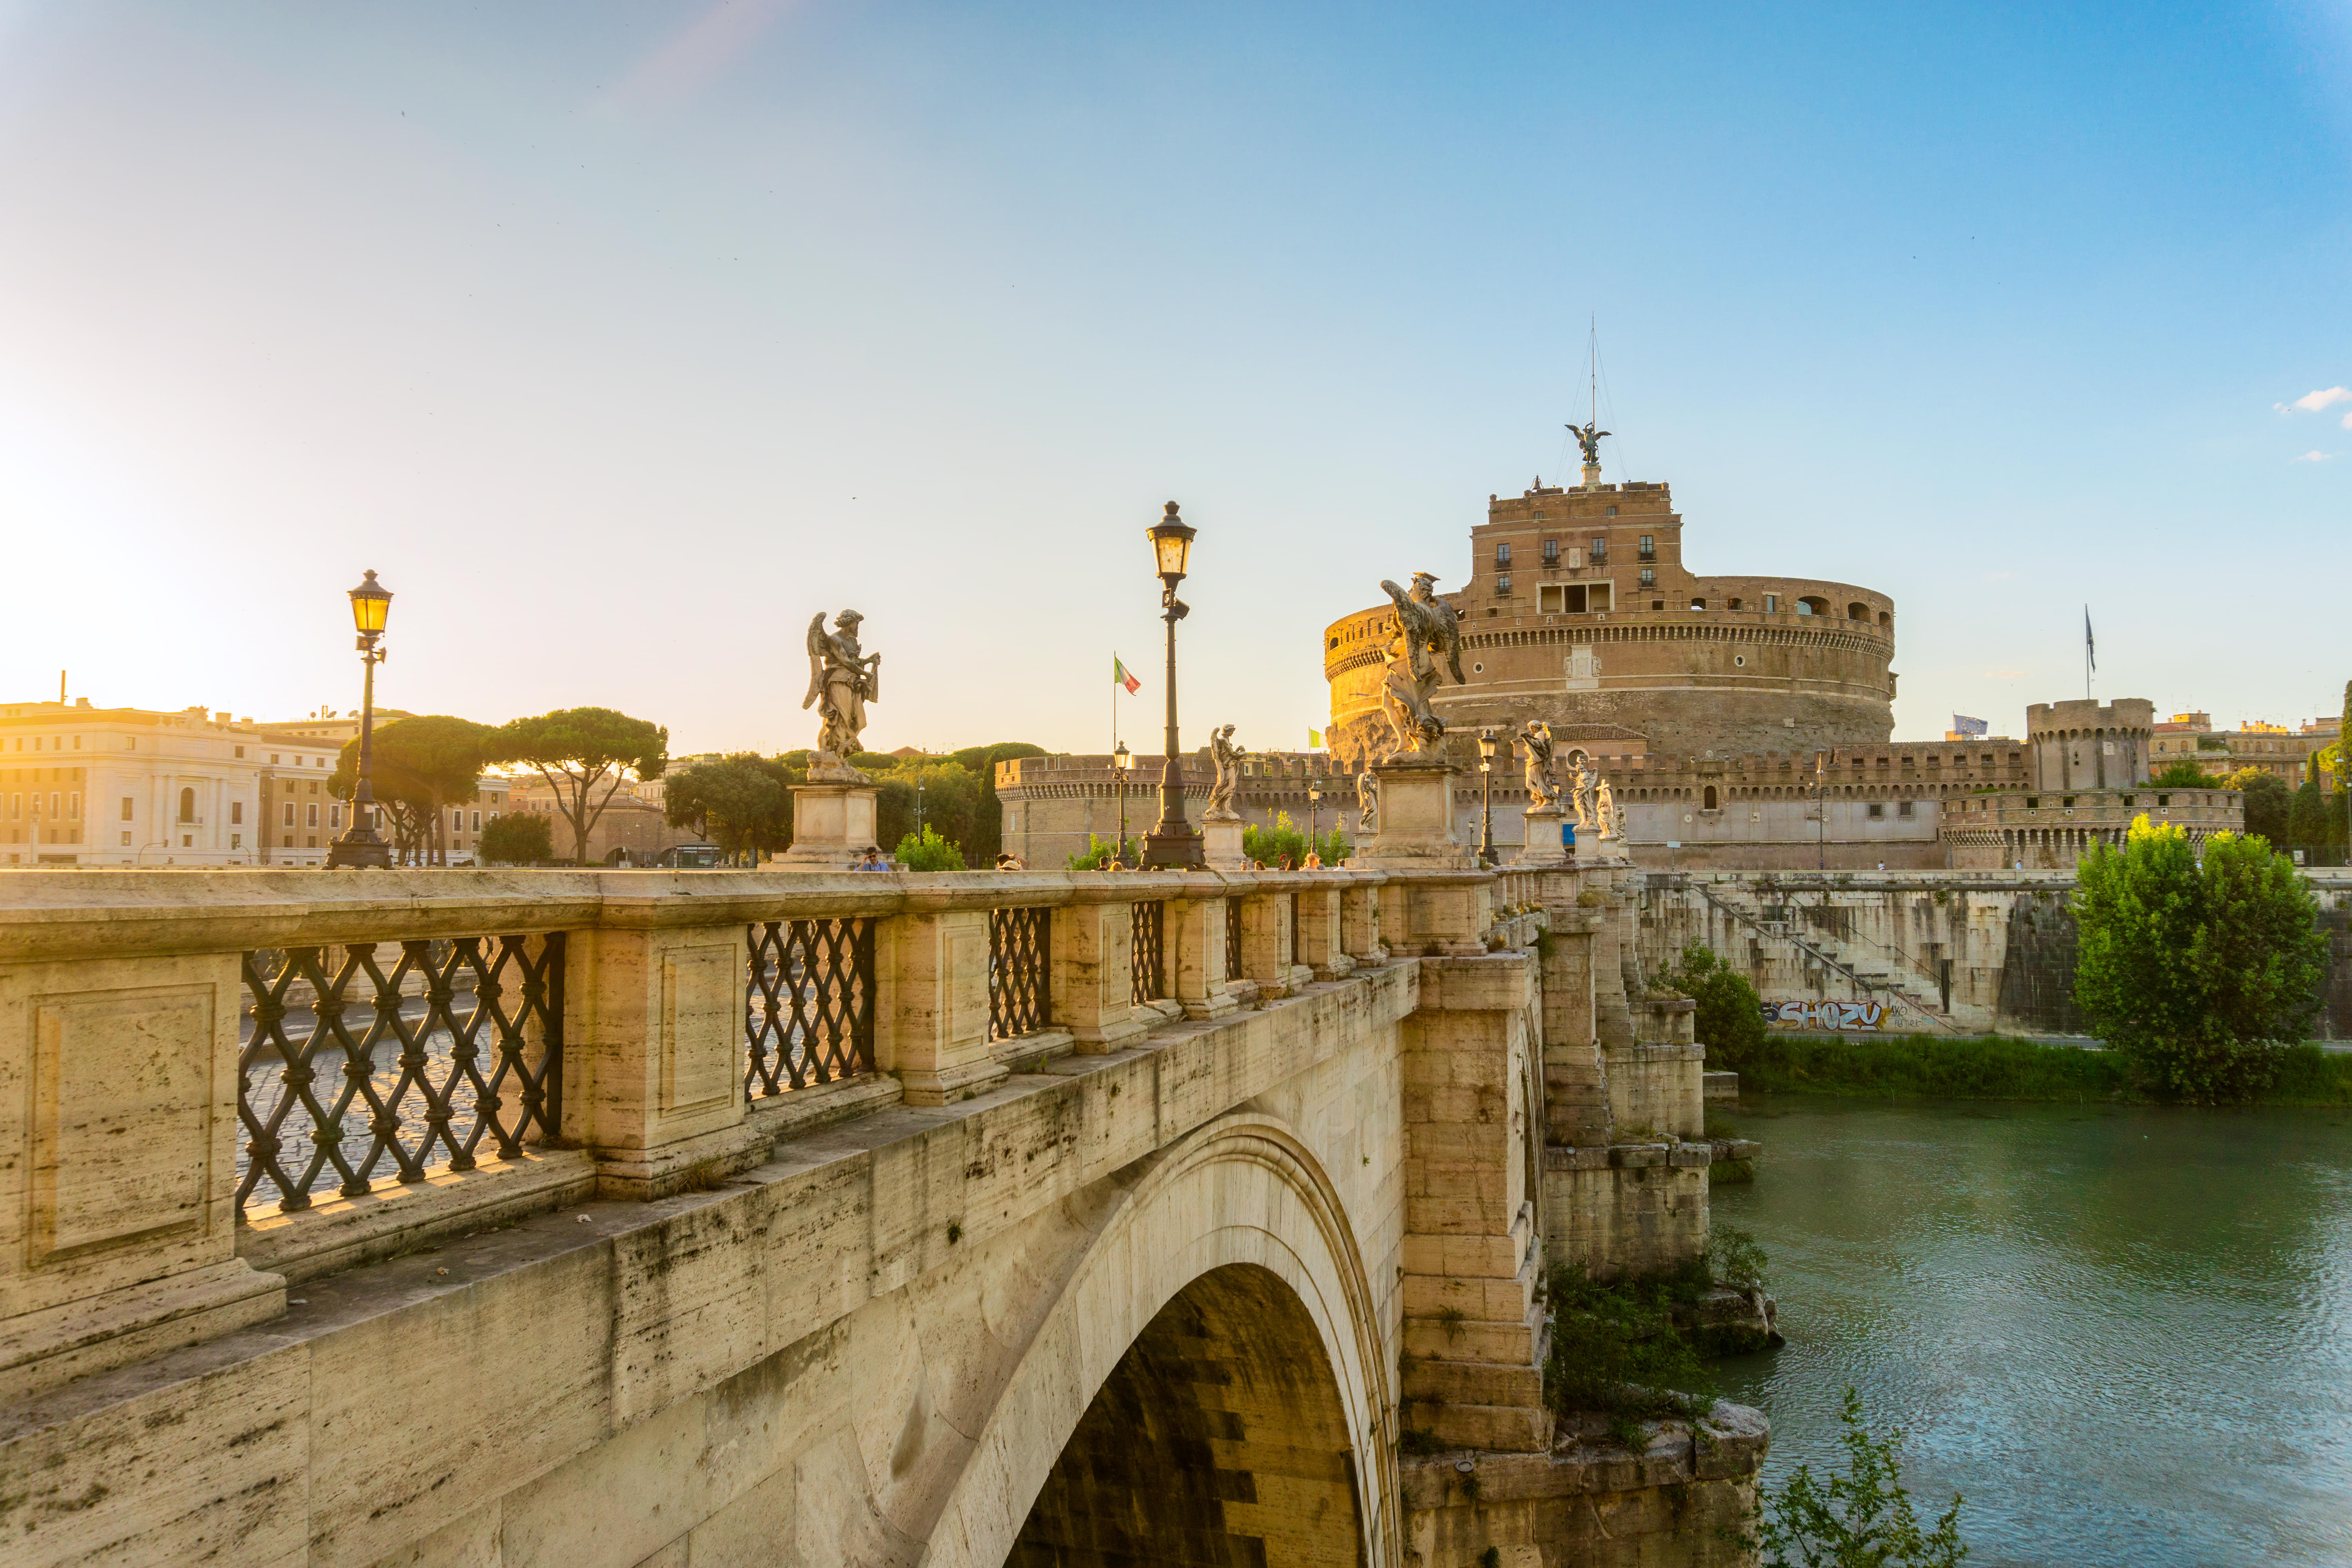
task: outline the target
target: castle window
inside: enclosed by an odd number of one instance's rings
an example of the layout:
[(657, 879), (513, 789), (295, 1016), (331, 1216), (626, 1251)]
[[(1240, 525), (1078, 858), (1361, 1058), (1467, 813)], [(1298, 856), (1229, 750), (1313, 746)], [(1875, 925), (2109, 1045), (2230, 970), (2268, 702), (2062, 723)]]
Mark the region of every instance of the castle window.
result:
[(1763, 603), (1764, 612), (1769, 614), (1779, 612), (1779, 595), (1769, 594), (1764, 595)]
[(1693, 611), (1704, 611), (1706, 607), (1706, 600), (1702, 596), (1693, 596), (1689, 606)]
[(1857, 601), (1847, 605), (1847, 617), (1855, 620), (1867, 620), (1869, 616), (1868, 606)]
[(1508, 596), (1512, 591), (1511, 578), (1507, 574), (1496, 578), (1496, 591), (1497, 596)]
[(1507, 568), (1510, 564), (1510, 546), (1507, 541), (1496, 543), (1495, 554), (1495, 564), (1499, 568)]
[(1713, 785), (1708, 785), (1704, 788), (1702, 805), (1702, 809), (1711, 811), (1718, 809), (1718, 795), (1717, 787)]
[(1558, 563), (1559, 553), (1559, 542), (1555, 539), (1547, 539), (1542, 542), (1542, 557), (1546, 565), (1553, 565)]
[(1605, 507), (1604, 515), (1610, 517), (1614, 517), (1618, 515), (1618, 507), (1612, 504)]
[(1809, 595), (1799, 598), (1797, 613), (1801, 615), (1827, 616), (1829, 609), (1828, 602), (1820, 596)]
[(1641, 560), (1655, 560), (1655, 554), (1654, 536), (1645, 534), (1639, 537), (1638, 555)]
[(1868, 804), (1867, 816), (1870, 819), (1884, 819), (1884, 804), (1879, 802), (1873, 802)]
[(1914, 814), (1914, 802), (1906, 799), (1897, 803), (1897, 817), (1912, 817)]
[(193, 788), (183, 788), (180, 796), (178, 820), (182, 823), (193, 824), (195, 820), (195, 795)]
[(1732, 611), (1738, 611), (1743, 609), (1743, 600), (1738, 596), (1728, 599), (1727, 607)]
[(1640, 586), (1648, 587), (1654, 586), (1655, 583), (1654, 569), (1648, 567), (1644, 567), (1640, 570), (1639, 576)]

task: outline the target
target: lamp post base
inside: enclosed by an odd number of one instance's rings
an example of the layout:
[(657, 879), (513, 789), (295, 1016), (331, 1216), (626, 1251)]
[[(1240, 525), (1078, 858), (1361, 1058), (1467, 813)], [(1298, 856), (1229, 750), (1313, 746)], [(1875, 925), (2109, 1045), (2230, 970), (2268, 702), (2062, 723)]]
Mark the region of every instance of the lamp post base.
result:
[(392, 847), (371, 830), (355, 829), (331, 844), (327, 868), (390, 868), (392, 862)]
[(1203, 846), (1201, 837), (1188, 827), (1166, 834), (1156, 831), (1147, 833), (1143, 840), (1142, 863), (1147, 868), (1202, 868), (1204, 863)]

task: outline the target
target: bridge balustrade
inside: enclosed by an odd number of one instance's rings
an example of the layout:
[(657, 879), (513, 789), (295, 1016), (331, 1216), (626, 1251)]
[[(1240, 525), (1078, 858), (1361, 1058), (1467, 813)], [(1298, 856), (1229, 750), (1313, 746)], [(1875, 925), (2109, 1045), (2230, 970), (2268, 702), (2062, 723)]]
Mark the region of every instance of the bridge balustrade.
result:
[[(615, 871), (319, 874), (289, 871), (26, 874), (0, 904), (0, 1059), (31, 1063), (23, 1147), (0, 1164), (0, 1207), (30, 1217), (31, 1237), (0, 1259), (0, 1284), (23, 1311), (49, 1311), (110, 1289), (153, 1298), (154, 1323), (124, 1308), (124, 1344), (167, 1321), (180, 1343), (281, 1311), (286, 1284), (588, 1195), (644, 1199), (706, 1187), (766, 1162), (782, 1136), (891, 1103), (936, 1106), (970, 1098), (1051, 1053), (1120, 1051), (1171, 1016), (1212, 1019), (1404, 952), (1485, 952), (1493, 876), (1326, 868), (1312, 871), (895, 874)], [(0, 1391), (40, 1386), (48, 1352), (34, 1335), (0, 1363)], [(77, 1376), (106, 1358), (79, 1342), (54, 1363)]]

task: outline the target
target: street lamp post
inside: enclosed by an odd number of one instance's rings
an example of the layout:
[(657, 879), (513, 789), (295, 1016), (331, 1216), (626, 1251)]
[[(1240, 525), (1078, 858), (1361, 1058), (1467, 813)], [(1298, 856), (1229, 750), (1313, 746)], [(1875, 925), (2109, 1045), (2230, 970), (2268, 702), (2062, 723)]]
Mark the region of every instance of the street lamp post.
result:
[[(1319, 804), (1322, 794), (1318, 776), (1310, 774), (1307, 792), (1310, 804), (1310, 828), (1308, 837), (1308, 854), (1318, 854)], [(1311, 758), (1308, 766), (1312, 766)]]
[(1481, 864), (1491, 867), (1497, 862), (1492, 838), (1491, 775), (1498, 743), (1497, 733), (1492, 727), (1481, 731), (1477, 740), (1482, 794), (1482, 826), (1478, 857)]
[(1189, 613), (1189, 607), (1176, 597), (1176, 587), (1187, 574), (1190, 546), (1197, 531), (1181, 521), (1177, 501), (1166, 502), (1164, 518), (1147, 531), (1152, 542), (1157, 572), (1163, 584), (1163, 619), (1166, 624), (1166, 731), (1160, 820), (1146, 837), (1143, 863), (1155, 868), (1200, 868), (1203, 863), (1202, 839), (1186, 820), (1178, 724), (1175, 638), (1176, 624)]
[(1113, 859), (1124, 866), (1128, 826), (1127, 818), (1127, 795), (1129, 780), (1134, 765), (1134, 754), (1122, 740), (1115, 744), (1112, 760), (1117, 784), (1118, 805), (1118, 840), (1114, 848)]
[(392, 593), (381, 587), (373, 570), (367, 570), (362, 584), (348, 592), (365, 675), (352, 824), (348, 831), (330, 847), (329, 868), (389, 868), (392, 852), (373, 826), (374, 802), (372, 786), (373, 670), (386, 656), (377, 645), (384, 630)]

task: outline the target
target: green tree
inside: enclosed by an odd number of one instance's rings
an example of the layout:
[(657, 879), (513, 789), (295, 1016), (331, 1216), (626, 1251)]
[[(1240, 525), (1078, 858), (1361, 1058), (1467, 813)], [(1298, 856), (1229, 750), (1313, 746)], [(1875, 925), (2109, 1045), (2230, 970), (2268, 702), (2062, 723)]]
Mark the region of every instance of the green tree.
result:
[(2095, 1029), (2123, 1055), (2140, 1088), (2158, 1099), (2212, 1104), (2244, 1100), (2269, 1086), (2284, 1047), (2301, 1039), (2319, 1004), (2317, 988), (2326, 968), (2326, 944), (2311, 895), (2289, 859), (2252, 835), (2217, 834), (2206, 841), (2200, 865), (2183, 828), (2136, 817), (2122, 848), (2098, 844), (2079, 868), (2074, 906), (2080, 934), (2074, 997)]
[(485, 827), (478, 844), (477, 858), (481, 862), (531, 866), (553, 858), (551, 829), (547, 817), (529, 812), (509, 812), (496, 818)]
[(667, 730), (609, 709), (583, 706), (512, 721), (489, 734), (484, 749), (487, 762), (522, 763), (536, 770), (555, 793), (557, 807), (573, 831), (575, 861), (585, 864), (589, 834), (629, 772), (643, 780), (660, 776), (667, 765)]
[(1278, 811), (1272, 827), (1263, 828), (1252, 823), (1244, 827), (1243, 851), (1245, 858), (1271, 868), (1278, 867), (1280, 856), (1289, 855), (1294, 868), (1302, 867), (1310, 849), (1320, 857), (1323, 866), (1338, 866), (1345, 862), (1349, 848), (1338, 827), (1311, 841), (1286, 811)]
[[(372, 736), (371, 793), (392, 811), (404, 862), (436, 865), (446, 864), (446, 830), (448, 804), (474, 796), (486, 763), (485, 748), (491, 728), (451, 714), (406, 718), (397, 724), (377, 728)], [(328, 786), (331, 793), (348, 802), (356, 791), (358, 738), (344, 742)]]
[(1747, 978), (1729, 966), (1701, 941), (1693, 940), (1685, 946), (1676, 967), (1664, 972), (1660, 977), (1667, 985), (1692, 997), (1696, 1004), (1694, 1024), (1696, 1040), (1707, 1047), (1710, 1064), (1736, 1068), (1764, 1046), (1768, 1036), (1759, 994)]
[(2153, 787), (2159, 789), (2190, 789), (2221, 787), (2215, 778), (2198, 768), (2195, 763), (2185, 759), (2179, 759), (2170, 763), (2150, 781)]
[(2246, 835), (2265, 839), (2275, 847), (2287, 842), (2292, 794), (2282, 777), (2251, 764), (2234, 772), (2222, 780), (2220, 787), (2242, 791)]
[(880, 788), (877, 803), (877, 834), (882, 843), (891, 843), (917, 831), (919, 795), (922, 826), (937, 827), (941, 837), (958, 845), (970, 845), (981, 795), (978, 777), (954, 762), (919, 762), (910, 759), (887, 773), (877, 775)]
[(2315, 774), (2294, 792), (2287, 825), (2287, 841), (2294, 847), (2312, 851), (2325, 851), (2333, 845), (2340, 823), (2331, 803), (2323, 795)]
[(1765, 1552), (1764, 1568), (1956, 1568), (1969, 1554), (1958, 1529), (1963, 1499), (1958, 1493), (1932, 1530), (1923, 1529), (1902, 1479), (1899, 1452), (1905, 1435), (1898, 1429), (1874, 1437), (1864, 1425), (1858, 1394), (1849, 1386), (1841, 1407), (1847, 1472), (1817, 1481), (1809, 1465), (1799, 1465), (1781, 1487), (1762, 1489), (1751, 1521), (1758, 1527), (1758, 1539), (1740, 1541), (1742, 1546)]
[(892, 857), (901, 869), (911, 871), (962, 870), (967, 868), (963, 851), (955, 844), (943, 837), (936, 828), (927, 824), (919, 837), (910, 831), (900, 838)]
[[(991, 866), (1003, 847), (1002, 808), (995, 793), (996, 763), (1004, 761), (1048, 754), (1044, 748), (1028, 742), (999, 742), (958, 750), (946, 759), (969, 770), (979, 782), (979, 791), (967, 837), (962, 840), (976, 866)], [(1152, 818), (1138, 811), (1141, 780), (1130, 784), (1130, 827), (1139, 834)]]
[(672, 827), (690, 826), (733, 857), (747, 857), (755, 864), (760, 857), (789, 844), (790, 826), (788, 784), (793, 780), (785, 763), (740, 752), (716, 761), (692, 764), (668, 774), (664, 795), (665, 818)]

